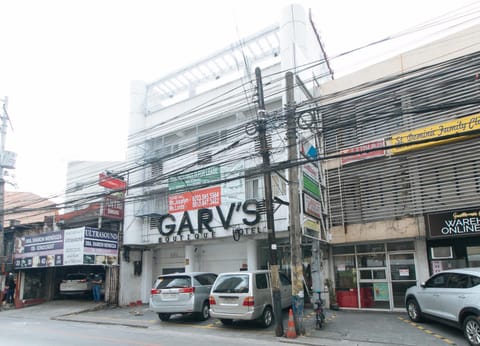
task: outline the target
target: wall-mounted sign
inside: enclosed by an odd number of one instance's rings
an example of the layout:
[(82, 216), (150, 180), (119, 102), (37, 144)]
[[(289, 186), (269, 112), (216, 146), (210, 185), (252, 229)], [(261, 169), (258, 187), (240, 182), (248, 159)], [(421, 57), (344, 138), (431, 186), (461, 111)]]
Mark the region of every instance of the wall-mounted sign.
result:
[(16, 153), (9, 151), (4, 151), (2, 155), (0, 155), (0, 165), (2, 168), (13, 169), (15, 168), (17, 155)]
[(183, 211), (200, 209), (201, 208), (208, 208), (217, 206), (221, 204), (221, 189), (219, 186), (202, 189), (193, 191), (170, 195), (168, 197), (168, 207), (169, 213), (183, 212)]
[(113, 231), (108, 231), (87, 227), (78, 228), (15, 238), (14, 263), (14, 268), (30, 268), (73, 265), (111, 265), (118, 264), (118, 233)]
[(385, 156), (386, 152), (385, 147), (385, 141), (383, 140), (379, 140), (366, 143), (347, 149), (341, 150), (341, 164), (343, 165), (354, 162), (378, 157)]
[(100, 173), (99, 176), (99, 185), (109, 189), (118, 190), (124, 190), (126, 187), (126, 182), (122, 179), (106, 173)]
[(303, 223), (303, 234), (304, 236), (318, 240), (321, 240), (326, 241), (325, 236), (322, 234), (320, 225), (319, 221), (306, 217), (305, 216)]
[(306, 194), (303, 194), (304, 212), (305, 214), (309, 215), (318, 219), (320, 219), (322, 215), (321, 204), (319, 201), (313, 198)]
[(320, 193), (320, 186), (318, 180), (312, 179), (309, 175), (304, 172), (303, 173), (303, 182), (302, 180), (303, 186), (303, 191), (306, 192), (319, 199), (321, 198)]
[(439, 238), (471, 236), (476, 236), (480, 235), (480, 207), (478, 208), (438, 213), (426, 214), (425, 219), (426, 217), (427, 232), (430, 238)]
[[(468, 138), (471, 138), (468, 134), (469, 131), (480, 130), (480, 113), (476, 114), (421, 128), (399, 133), (392, 135), (392, 146), (400, 145), (391, 149), (392, 154), (399, 154), (405, 152), (443, 144), (450, 142)], [(446, 136), (455, 136), (445, 139), (441, 138)]]
[(209, 167), (195, 171), (173, 176), (168, 179), (168, 186), (169, 192), (173, 192), (181, 190), (190, 189), (194, 188), (199, 189), (205, 186), (212, 185), (212, 182), (219, 182), (221, 179), (221, 175), (220, 166), (213, 166)]

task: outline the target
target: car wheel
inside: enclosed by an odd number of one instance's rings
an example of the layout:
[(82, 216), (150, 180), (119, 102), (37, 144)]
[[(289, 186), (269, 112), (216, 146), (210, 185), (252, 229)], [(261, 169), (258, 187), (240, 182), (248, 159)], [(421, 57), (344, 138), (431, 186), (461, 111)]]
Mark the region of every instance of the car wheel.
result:
[(158, 313), (159, 319), (162, 321), (168, 321), (170, 318), (170, 314), (162, 313)]
[(267, 306), (264, 310), (262, 315), (259, 320), (262, 326), (266, 328), (270, 326), (272, 324), (273, 318), (273, 312), (271, 307)]
[(233, 322), (233, 320), (229, 319), (220, 319), (221, 323), (224, 325), (231, 325)]
[(420, 322), (423, 320), (421, 310), (416, 300), (414, 299), (409, 299), (407, 302), (407, 312), (409, 317), (411, 321), (416, 322)]
[(197, 315), (199, 320), (203, 321), (207, 320), (210, 316), (209, 311), (209, 306), (208, 302), (204, 302), (202, 306), (201, 310)]
[(477, 316), (471, 315), (466, 317), (463, 324), (463, 328), (464, 334), (470, 345), (480, 345), (480, 324), (479, 317)]

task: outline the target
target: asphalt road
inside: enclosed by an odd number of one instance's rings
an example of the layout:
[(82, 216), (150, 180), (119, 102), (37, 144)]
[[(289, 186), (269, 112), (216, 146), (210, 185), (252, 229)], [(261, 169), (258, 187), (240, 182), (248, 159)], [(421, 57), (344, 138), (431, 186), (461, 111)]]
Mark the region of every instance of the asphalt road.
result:
[[(189, 316), (173, 316), (169, 322), (161, 322), (155, 314), (148, 310), (148, 306), (144, 305), (129, 307), (110, 307), (88, 301), (69, 301), (55, 301), (31, 307), (0, 312), (0, 332), (4, 340), (8, 339), (8, 345), (47, 345), (52, 346), (69, 344), (82, 346), (99, 345), (151, 345), (172, 346), (193, 345), (197, 346), (226, 345), (276, 345), (283, 344), (320, 345), (357, 345), (361, 346), (400, 345), (406, 346), (421, 345), (468, 345), (459, 330), (431, 322), (420, 324), (411, 323), (405, 313), (398, 313), (346, 311), (327, 311), (327, 322), (323, 330), (315, 330), (314, 325), (314, 315), (311, 309), (306, 309), (303, 321), (306, 333), (295, 338), (275, 337), (275, 326), (264, 329), (253, 323), (239, 322), (227, 327), (213, 319), (200, 322)], [(288, 328), (288, 313), (285, 310), (283, 324), (286, 333)]]

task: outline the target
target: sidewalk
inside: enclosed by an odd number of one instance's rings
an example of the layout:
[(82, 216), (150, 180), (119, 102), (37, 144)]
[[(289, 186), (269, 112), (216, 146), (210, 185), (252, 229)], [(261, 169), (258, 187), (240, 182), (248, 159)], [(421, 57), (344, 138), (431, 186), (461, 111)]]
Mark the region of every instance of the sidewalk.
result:
[[(291, 344), (324, 346), (343, 345), (374, 346), (389, 345), (415, 346), (420, 345), (446, 345), (446, 343), (411, 326), (405, 313), (400, 313), (365, 311), (338, 311), (326, 310), (326, 325), (320, 330), (315, 329), (315, 314), (311, 308), (306, 308), (304, 314), (303, 325), (305, 329), (305, 335), (299, 335), (295, 338), (275, 337), (275, 325), (267, 329), (252, 327), (245, 327), (245, 332), (263, 339), (271, 337), (282, 343)], [(155, 313), (151, 312), (146, 304), (135, 306), (115, 307), (89, 301), (69, 301), (53, 301), (42, 304), (21, 309), (17, 309), (0, 312), (0, 315), (6, 314), (10, 317), (18, 317), (27, 316), (36, 318), (109, 325), (120, 325), (138, 328), (149, 328), (161, 325), (160, 321)], [(201, 323), (189, 317), (182, 317), (173, 323), (177, 323), (197, 325), (201, 328), (211, 328), (228, 329), (218, 321), (213, 319)], [(285, 334), (287, 334), (288, 322), (288, 312), (283, 312), (283, 325)]]

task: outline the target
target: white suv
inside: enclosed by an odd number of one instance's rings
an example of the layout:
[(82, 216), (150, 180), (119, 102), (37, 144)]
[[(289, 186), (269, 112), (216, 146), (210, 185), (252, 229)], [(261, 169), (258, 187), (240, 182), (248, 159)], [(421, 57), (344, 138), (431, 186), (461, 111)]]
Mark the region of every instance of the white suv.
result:
[(179, 273), (163, 275), (158, 276), (151, 290), (149, 305), (150, 310), (158, 314), (161, 321), (168, 321), (173, 314), (189, 314), (194, 313), (201, 320), (205, 320), (209, 318), (209, 292), (217, 276), (216, 274), (205, 272), (192, 272), (188, 273)]
[(480, 268), (466, 268), (462, 269), (455, 269), (443, 271), (434, 275), (419, 286), (414, 286), (407, 289), (405, 297), (407, 313), (410, 319), (415, 322), (420, 322), (424, 319), (429, 319), (457, 327), (462, 329), (466, 338), (471, 345), (480, 345)]

